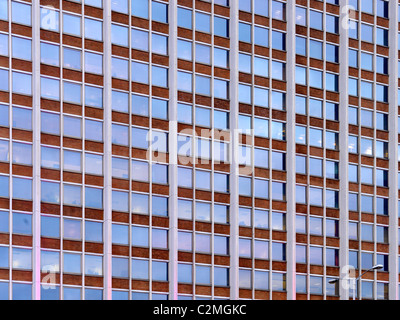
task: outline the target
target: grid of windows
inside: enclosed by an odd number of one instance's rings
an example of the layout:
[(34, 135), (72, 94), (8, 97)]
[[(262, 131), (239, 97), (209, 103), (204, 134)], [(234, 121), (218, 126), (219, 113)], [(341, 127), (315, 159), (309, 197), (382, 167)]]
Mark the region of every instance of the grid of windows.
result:
[[(358, 275), (380, 263), (382, 269), (363, 278), (355, 288), (362, 299), (389, 299), (389, 275), (400, 270), (389, 270), (389, 260), (397, 267), (400, 257), (389, 250), (389, 245), (399, 237), (396, 192), (400, 191), (396, 144), (400, 160), (400, 118), (393, 99), (398, 99), (391, 71), (399, 64), (400, 34), (396, 19), (398, 5), (384, 0), (350, 0), (347, 26), (339, 18), (343, 9), (337, 0), (296, 2), (282, 0), (180, 1), (176, 4), (166, 0), (66, 0), (54, 7), (21, 0), (0, 0), (0, 299), (34, 299), (39, 293), (41, 299), (338, 299), (348, 294), (333, 279), (341, 279), (340, 267), (350, 265)], [(56, 274), (52, 289), (48, 289), (46, 277), (34, 282), (36, 267), (44, 274)], [(111, 279), (111, 289), (103, 287)]]

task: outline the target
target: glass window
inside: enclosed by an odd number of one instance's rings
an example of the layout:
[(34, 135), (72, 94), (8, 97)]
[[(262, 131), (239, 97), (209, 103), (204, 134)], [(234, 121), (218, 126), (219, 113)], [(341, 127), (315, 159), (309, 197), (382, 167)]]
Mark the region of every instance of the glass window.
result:
[(103, 25), (102, 21), (95, 20), (93, 19), (85, 18), (85, 38), (94, 40), (98, 41), (102, 41), (103, 37)]
[(387, 18), (389, 17), (388, 10), (388, 6), (389, 2), (384, 0), (377, 0), (377, 10), (376, 12), (377, 16), (385, 18)]
[(82, 104), (81, 96), (82, 94), (82, 85), (80, 84), (69, 82), (63, 82), (64, 94), (64, 101), (76, 104)]
[(286, 49), (286, 34), (281, 32), (276, 31), (272, 31), (272, 36), (271, 34), (272, 40), (272, 48), (275, 49), (285, 51)]
[(46, 181), (42, 181), (41, 184), (41, 200), (42, 202), (55, 203), (59, 203), (60, 199), (60, 184), (58, 183), (50, 182)]
[(146, 194), (133, 193), (131, 194), (132, 206), (132, 212), (140, 214), (148, 214), (149, 212), (149, 196)]
[(85, 153), (85, 158), (86, 166), (85, 171), (87, 174), (102, 175), (103, 171), (103, 156), (101, 155), (92, 154), (88, 153)]
[(11, 1), (11, 14), (12, 22), (15, 23), (21, 24), (28, 25), (30, 26), (32, 21), (31, 14), (31, 5), (25, 4), (24, 4), (20, 2)]
[(63, 64), (64, 68), (68, 68), (81, 70), (81, 50), (76, 50), (71, 48), (65, 47), (63, 49), (63, 54), (64, 60)]
[(28, 179), (20, 178), (13, 177), (13, 197), (18, 199), (27, 200), (32, 200), (32, 180)]
[(24, 269), (28, 270), (32, 269), (32, 249), (14, 248), (12, 250), (12, 268), (17, 269)]
[(112, 77), (117, 78), (128, 80), (129, 62), (126, 60), (113, 57), (112, 57), (111, 61), (111, 65)]
[(323, 29), (323, 16), (322, 12), (314, 11), (315, 10), (310, 10), (309, 13), (310, 17), (309, 18), (310, 24), (310, 28), (321, 30)]
[(18, 234), (32, 235), (32, 215), (28, 214), (13, 212), (12, 216), (13, 220), (13, 233)]
[(129, 267), (129, 260), (125, 258), (122, 258), (112, 257), (112, 277), (125, 278), (127, 278), (129, 275), (129, 271), (128, 273)]
[(339, 18), (336, 16), (328, 14), (326, 14), (326, 32), (328, 32), (337, 34), (339, 30)]
[(350, 49), (348, 50), (349, 66), (351, 67), (358, 68), (358, 51), (356, 50)]
[(247, 12), (251, 12), (251, 1), (249, 0), (242, 0), (240, 1), (239, 2), (239, 10)]
[(251, 43), (251, 25), (249, 24), (243, 23), (239, 23), (239, 41), (244, 42)]
[(177, 13), (178, 18), (177, 21), (178, 27), (186, 28), (188, 29), (192, 29), (192, 11), (190, 10), (179, 7), (178, 6)]
[(190, 73), (178, 71), (177, 74), (177, 89), (181, 91), (192, 92), (192, 74)]
[(13, 92), (15, 93), (27, 95), (32, 95), (32, 75), (18, 72), (12, 72), (12, 76)]
[(64, 200), (64, 204), (69, 205), (77, 206), (81, 206), (82, 205), (81, 198), (82, 187), (78, 185), (63, 184)]
[(286, 20), (286, 4), (278, 1), (272, 1), (272, 8), (271, 15), (273, 19), (276, 19), (284, 21)]
[(369, 42), (373, 42), (373, 26), (362, 23), (361, 26), (361, 40), (364, 41)]
[(132, 39), (131, 43), (132, 48), (139, 50), (146, 51), (148, 51), (149, 47), (149, 33), (146, 31), (135, 29), (133, 28), (131, 31), (131, 39)]
[(168, 23), (168, 5), (166, 4), (154, 1), (152, 1), (152, 20), (164, 23)]
[[(32, 55), (31, 40), (13, 36), (12, 39), (12, 54), (13, 58), (21, 59), (26, 60), (30, 60), (32, 59)], [(7, 54), (8, 52), (8, 44), (7, 46)], [(7, 35), (5, 38), (8, 39)]]
[(32, 145), (23, 143), (15, 142), (12, 143), (13, 151), (13, 157), (12, 162), (17, 164), (28, 165), (32, 165)]
[(63, 14), (63, 32), (69, 34), (80, 37), (81, 35), (81, 17), (64, 13)]
[(229, 26), (228, 21), (227, 19), (216, 16), (214, 16), (214, 35), (224, 37), (229, 37)]
[(338, 108), (338, 104), (329, 102), (326, 102), (325, 105), (325, 116), (327, 120), (338, 121), (339, 115)]
[(132, 9), (132, 15), (146, 19), (148, 19), (149, 15), (148, 10), (149, 12), (149, 1), (147, 0), (132, 0), (131, 2), (132, 6), (131, 11)]
[[(125, 27), (113, 24), (111, 26), (111, 42), (116, 45), (128, 47), (128, 37), (129, 29)], [(132, 41), (132, 45), (133, 47), (133, 43)], [(132, 31), (133, 33), (133, 28)]]
[(3, 20), (8, 20), (8, 0), (0, 0), (0, 19)]
[(88, 275), (100, 276), (103, 275), (103, 257), (94, 255), (85, 254), (85, 274)]
[(111, 2), (112, 10), (114, 11), (123, 13), (128, 14), (128, 1), (126, 0), (112, 0)]
[(85, 139), (87, 140), (102, 141), (103, 139), (103, 123), (99, 121), (89, 120), (90, 119), (85, 119)]
[(8, 198), (9, 196), (9, 178), (8, 176), (4, 176), (0, 175), (0, 183), (1, 181), (0, 188), (0, 197), (3, 197)]
[(153, 33), (152, 36), (152, 52), (157, 54), (166, 55), (168, 54), (168, 37)]
[(322, 60), (323, 58), (323, 43), (319, 41), (311, 40), (310, 38), (309, 43), (310, 57), (313, 58)]
[(8, 36), (7, 34), (0, 33), (0, 55), (8, 56), (9, 54)]
[(361, 68), (367, 70), (372, 71), (373, 69), (373, 55), (368, 53), (362, 52), (361, 53)]
[(85, 72), (88, 72), (98, 74), (102, 74), (103, 72), (103, 57), (102, 55), (89, 52), (85, 52)]
[(9, 89), (9, 83), (8, 78), (9, 74), (8, 70), (6, 70), (0, 69), (0, 90), (4, 91), (8, 91)]
[(85, 188), (85, 206), (88, 207), (92, 208), (101, 209), (103, 208), (103, 190), (98, 188), (86, 187)]
[(59, 80), (41, 77), (41, 97), (44, 98), (55, 100), (59, 100), (60, 98), (60, 82)]

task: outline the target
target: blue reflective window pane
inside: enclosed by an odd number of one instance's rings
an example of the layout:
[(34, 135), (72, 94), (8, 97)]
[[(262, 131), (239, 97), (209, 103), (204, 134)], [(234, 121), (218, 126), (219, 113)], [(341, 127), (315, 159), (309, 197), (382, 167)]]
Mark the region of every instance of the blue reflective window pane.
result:
[(85, 239), (86, 241), (97, 242), (102, 242), (103, 240), (103, 223), (99, 222), (90, 221), (86, 221), (85, 224)]
[(338, 33), (339, 24), (339, 20), (338, 17), (328, 14), (326, 16), (326, 31), (332, 33)]
[(131, 42), (132, 48), (144, 51), (148, 51), (149, 47), (149, 33), (146, 31), (144, 31), (136, 29), (132, 29), (131, 32)]
[(18, 213), (14, 212), (13, 215), (13, 233), (20, 234), (31, 235), (32, 233), (32, 215), (28, 214)]
[(60, 48), (59, 46), (41, 42), (40, 45), (40, 62), (42, 63), (49, 64), (55, 66), (59, 66), (60, 64)]
[(32, 200), (32, 180), (14, 177), (13, 180), (13, 197), (19, 199), (28, 200)]
[(285, 51), (286, 49), (286, 34), (281, 32), (276, 31), (272, 31), (272, 47), (275, 49)]
[(8, 0), (0, 0), (0, 20), (8, 20)]
[(153, 33), (152, 36), (152, 52), (157, 54), (166, 55), (168, 54), (168, 37)]
[(85, 88), (85, 105), (88, 106), (100, 108), (104, 107), (103, 106), (103, 89), (101, 88), (86, 85)]
[(13, 36), (12, 39), (12, 54), (13, 58), (21, 59), (26, 60), (31, 60), (32, 58), (32, 51), (31, 40)]
[(214, 16), (214, 35), (224, 37), (229, 37), (229, 27), (228, 20), (220, 17)]
[(125, 258), (121, 258), (113, 257), (112, 260), (112, 277), (127, 278), (129, 275), (129, 260)]
[(192, 60), (192, 44), (191, 42), (179, 39), (177, 41), (177, 54), (179, 59), (188, 60)]
[(46, 216), (41, 216), (41, 236), (46, 237), (55, 238), (59, 238), (60, 236), (60, 220), (58, 217)]
[(9, 73), (8, 70), (0, 69), (0, 90), (4, 91), (8, 91), (9, 89), (9, 84), (8, 77)]
[(127, 212), (128, 210), (128, 206), (129, 194), (126, 192), (112, 191), (112, 210), (115, 211)]
[(128, 245), (129, 243), (129, 229), (128, 225), (113, 224), (112, 227), (112, 242), (113, 244), (117, 244)]
[(144, 260), (132, 259), (131, 265), (132, 271), (132, 278), (135, 279), (141, 279), (145, 280), (149, 278), (149, 262), (146, 260)]
[(102, 300), (103, 298), (103, 290), (97, 289), (90, 289), (86, 288), (85, 291), (85, 300)]
[(13, 283), (12, 286), (12, 300), (32, 300), (32, 286), (31, 284), (17, 283)]
[(63, 32), (66, 33), (77, 36), (81, 37), (81, 17), (68, 14), (64, 13), (63, 16)]
[(80, 300), (81, 298), (81, 288), (68, 287), (64, 287), (63, 290), (64, 295), (63, 298), (65, 300)]
[(86, 39), (90, 39), (98, 41), (102, 41), (103, 39), (103, 22), (97, 20), (85, 18), (85, 37)]
[(192, 11), (179, 7), (178, 6), (177, 12), (178, 20), (177, 18), (178, 27), (186, 28), (188, 29), (192, 29)]
[(157, 86), (164, 87), (168, 87), (168, 70), (169, 69), (160, 67), (154, 66), (152, 66), (152, 85)]
[(112, 10), (114, 11), (123, 13), (128, 14), (128, 0), (112, 0), (111, 2)]
[(12, 250), (12, 259), (13, 259), (12, 263), (12, 267), (16, 269), (25, 269), (27, 270), (32, 269), (32, 249), (14, 248)]
[(12, 1), (11, 4), (11, 8), (12, 14), (11, 12), (12, 18), (12, 22), (27, 25), (31, 25), (32, 18), (31, 17), (31, 5), (24, 4), (19, 2), (16, 2)]
[(323, 16), (322, 12), (319, 12), (312, 10), (311, 9), (309, 13), (310, 17), (310, 28), (321, 30), (323, 29)]
[(9, 298), (9, 283), (7, 282), (2, 282), (4, 281), (0, 282), (0, 300), (8, 300)]
[(132, 15), (146, 19), (148, 19), (149, 15), (148, 10), (149, 12), (149, 0), (133, 0), (131, 1)]
[(112, 93), (112, 109), (116, 111), (127, 113), (129, 110), (129, 97), (128, 93), (116, 91), (113, 90)]
[(58, 80), (41, 77), (41, 97), (44, 98), (56, 100), (59, 100), (60, 96), (60, 81)]
[(131, 67), (132, 65), (132, 81), (136, 82), (147, 83), (148, 83), (149, 79), (149, 65), (147, 64), (135, 62), (132, 62)]
[(82, 94), (82, 86), (83, 85), (75, 83), (65, 82), (63, 83), (64, 93), (64, 101), (76, 104), (81, 104), (82, 102), (81, 96)]
[(85, 206), (88, 207), (100, 209), (104, 208), (103, 207), (103, 190), (101, 189), (93, 188), (89, 187), (85, 187)]
[(88, 275), (100, 275), (100, 277), (103, 273), (103, 258), (102, 256), (98, 256), (86, 254), (85, 257), (85, 274)]
[(32, 93), (32, 75), (17, 72), (13, 72), (12, 74), (13, 92), (26, 95), (31, 95)]
[(41, 201), (44, 202), (55, 203), (59, 203), (60, 199), (60, 184), (58, 183), (49, 182), (45, 181), (41, 181)]
[[(127, 47), (129, 43), (128, 42), (128, 38), (129, 30), (128, 28), (117, 25), (112, 24), (111, 29), (111, 42), (116, 45), (123, 46)], [(132, 34), (134, 31), (134, 29), (132, 29)]]
[(214, 48), (214, 65), (219, 67), (226, 68), (227, 68), (228, 62), (229, 54), (228, 50), (218, 48)]
[(307, 53), (307, 39), (305, 38), (296, 36), (296, 54), (305, 56)]
[(159, 2), (153, 1), (152, 2), (152, 20), (165, 23), (168, 23), (168, 5)]

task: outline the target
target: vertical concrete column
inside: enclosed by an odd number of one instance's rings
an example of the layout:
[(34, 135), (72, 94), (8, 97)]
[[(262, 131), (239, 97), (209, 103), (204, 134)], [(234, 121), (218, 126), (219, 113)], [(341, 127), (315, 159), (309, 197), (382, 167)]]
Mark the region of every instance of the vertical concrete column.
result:
[(388, 68), (389, 72), (389, 90), (388, 88), (389, 110), (388, 122), (389, 128), (389, 209), (389, 296), (390, 300), (398, 300), (398, 221), (398, 143), (398, 77), (397, 73), (398, 67), (398, 1), (389, 1), (389, 64)]
[[(339, 262), (340, 270), (349, 263), (348, 255), (348, 206), (348, 147), (348, 63), (348, 29), (349, 25), (348, 20), (347, 0), (340, 0), (339, 2), (341, 11), (339, 21), (339, 33), (340, 37), (339, 44), (339, 57), (340, 61), (339, 74), (339, 91), (340, 95), (339, 100), (339, 149), (340, 153), (339, 158), (339, 215), (340, 219), (339, 224), (340, 247), (339, 254)], [(348, 300), (349, 292), (340, 280), (339, 283), (339, 291), (340, 299)], [(340, 274), (340, 278), (346, 275)]]
[(239, 297), (239, 234), (238, 217), (239, 189), (238, 185), (239, 169), (238, 158), (239, 146), (238, 123), (239, 104), (238, 99), (238, 53), (239, 49), (238, 44), (238, 23), (239, 19), (238, 0), (233, 0), (230, 4), (230, 26), (229, 24), (230, 40), (229, 65), (231, 70), (230, 75), (229, 93), (230, 105), (230, 129), (231, 133), (230, 156), (231, 161), (230, 164), (230, 288), (231, 286), (230, 298), (236, 301)]
[(177, 0), (169, 0), (169, 40), (168, 44), (169, 48), (169, 103), (168, 107), (169, 123), (169, 203), (169, 244), (169, 299), (176, 300), (178, 295), (178, 199), (177, 154), (177, 66)]
[(104, 1), (103, 16), (104, 60), (103, 58), (104, 67), (104, 149), (104, 189), (103, 193), (104, 199), (104, 299), (108, 300), (112, 299), (112, 128), (112, 102), (111, 93), (112, 89), (111, 60), (111, 56), (112, 52), (111, 47), (111, 1)]
[(295, 0), (287, 2), (287, 53), (286, 72), (287, 90), (286, 94), (287, 104), (287, 121), (286, 125), (287, 143), (287, 152), (286, 156), (287, 166), (286, 198), (287, 202), (286, 224), (287, 232), (287, 300), (296, 300), (296, 231), (295, 227), (296, 213), (296, 151), (295, 126), (296, 116), (295, 95), (296, 91), (295, 76), (296, 40), (295, 42), (296, 31)]
[(40, 5), (39, 1), (33, 1), (32, 5), (32, 82), (33, 110), (32, 114), (33, 126), (33, 146), (32, 150), (33, 176), (32, 192), (33, 204), (33, 222), (33, 248), (32, 252), (33, 262), (32, 266), (33, 270), (33, 294), (32, 298), (35, 300), (40, 300), (41, 265), (40, 260), (40, 234), (41, 236), (40, 223), (41, 219), (40, 214), (41, 185), (40, 180), (40, 138), (41, 134), (40, 113), (40, 39)]

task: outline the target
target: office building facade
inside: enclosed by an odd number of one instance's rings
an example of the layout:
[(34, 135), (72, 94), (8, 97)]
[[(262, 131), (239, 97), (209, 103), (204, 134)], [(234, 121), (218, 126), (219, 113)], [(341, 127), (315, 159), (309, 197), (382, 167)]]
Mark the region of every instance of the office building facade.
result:
[(383, 268), (365, 274), (357, 284), (357, 297), (364, 299), (398, 299), (399, 282), (399, 190), (398, 65), (399, 2), (379, 0), (213, 0), (0, 0), (0, 299), (172, 299), (277, 299), (346, 299), (353, 296), (348, 279), (380, 264)]

